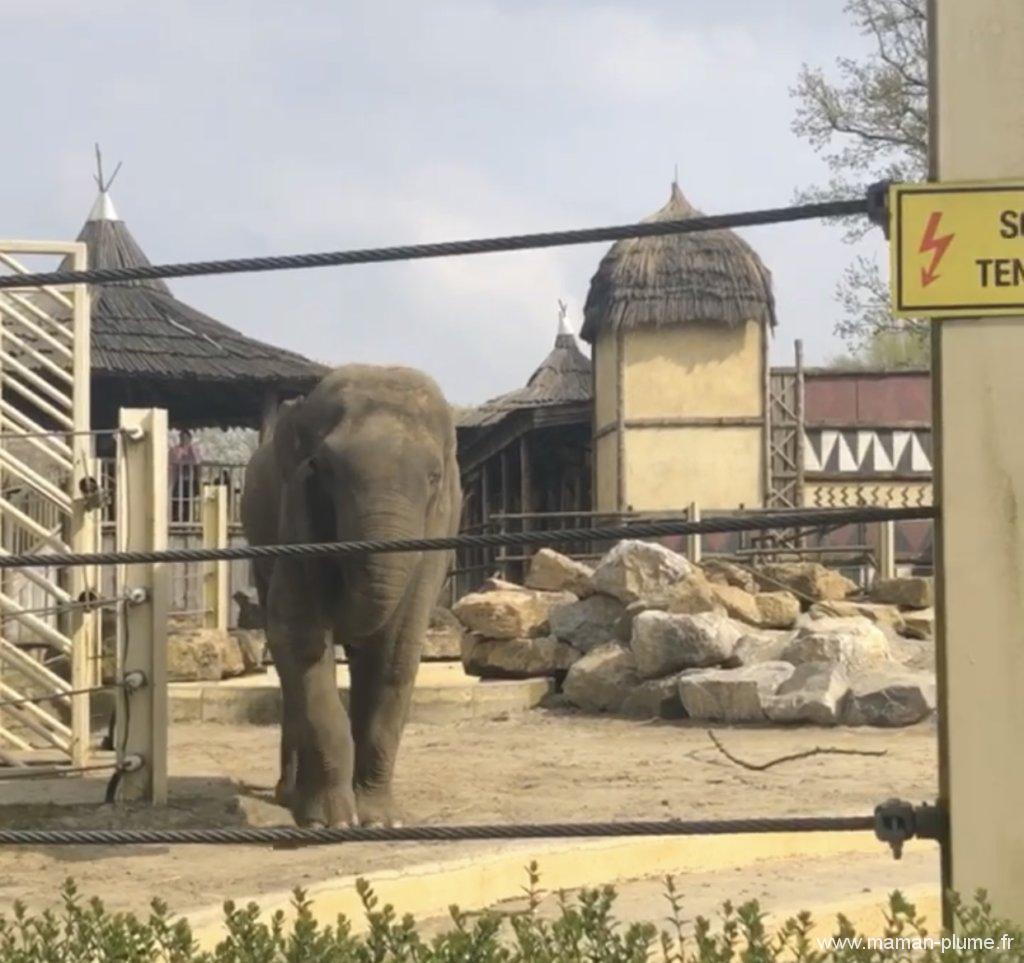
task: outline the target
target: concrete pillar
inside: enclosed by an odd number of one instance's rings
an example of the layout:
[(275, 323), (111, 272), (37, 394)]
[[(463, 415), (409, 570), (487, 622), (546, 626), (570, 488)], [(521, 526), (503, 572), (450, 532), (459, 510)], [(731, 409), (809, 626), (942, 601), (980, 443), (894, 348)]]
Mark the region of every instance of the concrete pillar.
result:
[[(951, 839), (944, 855), (944, 883), (968, 898), (979, 886), (987, 889), (997, 914), (1024, 924), (1024, 766), (1020, 766), (1020, 744), (1024, 734), (1024, 482), (1024, 448), (1019, 435), (1024, 414), (1024, 318), (946, 319), (933, 326), (936, 443), (935, 490), (942, 517), (936, 529), (940, 697), (940, 792), (951, 819)], [(945, 181), (1009, 178), (1019, 181), (1024, 171), (1024, 49), (1024, 4), (1017, 0), (931, 0), (932, 108), (932, 178)]]

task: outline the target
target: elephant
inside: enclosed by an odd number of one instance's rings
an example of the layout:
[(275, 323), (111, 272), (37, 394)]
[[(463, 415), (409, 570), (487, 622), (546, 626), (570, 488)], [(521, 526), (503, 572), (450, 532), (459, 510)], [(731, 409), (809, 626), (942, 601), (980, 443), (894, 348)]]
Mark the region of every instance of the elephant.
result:
[[(428, 623), (452, 561), (450, 550), (255, 560), (254, 575), (271, 654), (282, 688), (281, 773), (274, 795), (300, 825), (394, 825), (397, 819), (392, 796), (392, 778)], [(331, 371), (306, 397), (282, 406), (273, 428), (248, 463), (241, 505), (243, 527), (250, 545), (438, 537), (457, 534), (462, 500), (452, 413), (438, 386), (428, 375), (410, 368), (349, 364)], [(336, 684), (334, 645), (344, 647), (350, 671), (349, 711), (347, 715)]]

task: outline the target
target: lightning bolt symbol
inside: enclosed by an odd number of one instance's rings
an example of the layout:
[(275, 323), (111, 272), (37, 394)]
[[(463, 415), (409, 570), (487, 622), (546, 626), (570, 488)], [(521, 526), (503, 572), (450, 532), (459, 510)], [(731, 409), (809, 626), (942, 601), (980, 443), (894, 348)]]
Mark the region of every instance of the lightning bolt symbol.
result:
[(926, 287), (938, 279), (937, 269), (954, 238), (956, 234), (948, 234), (938, 238), (937, 234), (942, 217), (942, 211), (936, 211), (931, 214), (925, 230), (919, 250), (920, 253), (934, 252), (928, 268), (921, 268), (921, 281), (922, 287)]

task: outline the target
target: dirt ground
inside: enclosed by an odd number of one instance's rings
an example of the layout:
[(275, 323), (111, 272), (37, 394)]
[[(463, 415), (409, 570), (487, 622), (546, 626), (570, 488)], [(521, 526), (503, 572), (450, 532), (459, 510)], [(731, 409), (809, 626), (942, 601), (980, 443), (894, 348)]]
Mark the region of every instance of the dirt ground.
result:
[[(715, 730), (732, 754), (755, 763), (820, 746), (887, 751), (885, 756), (825, 755), (789, 762), (763, 772), (748, 771), (723, 758), (699, 725), (586, 717), (566, 710), (536, 710), (490, 720), (407, 727), (395, 787), (408, 823), (519, 822), (776, 815), (863, 814), (891, 795), (916, 801), (933, 800), (936, 792), (936, 741), (934, 721), (902, 730), (722, 727)], [(141, 909), (157, 894), (179, 912), (215, 903), (229, 896), (250, 896), (346, 875), (470, 854), (493, 844), (399, 844), (366, 844), (281, 850), (260, 847), (12, 848), (0, 850), (0, 912), (18, 898), (34, 906), (50, 905), (60, 881), (72, 875), (87, 895), (100, 895), (111, 907)], [(30, 783), (0, 792), (0, 825), (14, 827), (275, 824), (287, 821), (287, 813), (267, 801), (276, 775), (277, 731), (274, 727), (180, 724), (171, 729), (171, 805), (161, 812), (101, 806), (104, 779)], [(879, 865), (902, 868), (893, 885), (911, 873), (932, 873), (931, 866), (914, 859), (896, 865), (880, 847), (879, 860), (861, 860), (865, 884), (877, 876)], [(744, 888), (766, 897), (771, 892), (749, 878)], [(835, 866), (821, 865), (816, 871), (835, 878)], [(53, 805), (54, 798), (75, 799), (75, 805)], [(841, 873), (847, 883), (855, 870), (852, 865)]]

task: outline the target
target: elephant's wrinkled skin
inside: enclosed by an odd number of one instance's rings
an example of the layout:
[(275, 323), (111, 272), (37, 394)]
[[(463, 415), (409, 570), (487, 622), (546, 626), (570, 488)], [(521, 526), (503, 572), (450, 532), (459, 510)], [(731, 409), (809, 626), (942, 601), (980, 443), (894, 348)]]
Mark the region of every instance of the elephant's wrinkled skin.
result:
[[(255, 566), (258, 594), (265, 613), (268, 643), (281, 680), (283, 703), (280, 779), (276, 795), (300, 824), (392, 823), (391, 780), (428, 620), (450, 565), (450, 552), (379, 554), (334, 558), (260, 560)], [(457, 532), (461, 503), (452, 414), (439, 389), (429, 377), (413, 369), (351, 365), (333, 371), (305, 398), (283, 407), (272, 435), (250, 459), (242, 501), (243, 525), (250, 544), (448, 536)], [(351, 672), (350, 722), (337, 692), (332, 641), (345, 647)]]

